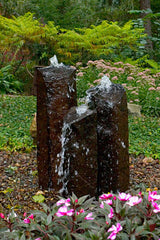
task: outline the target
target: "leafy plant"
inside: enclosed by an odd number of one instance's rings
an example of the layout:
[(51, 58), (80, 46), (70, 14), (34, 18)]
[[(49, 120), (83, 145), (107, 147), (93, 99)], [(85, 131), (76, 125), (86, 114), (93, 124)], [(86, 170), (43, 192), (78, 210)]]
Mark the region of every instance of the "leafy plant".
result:
[(160, 232), (160, 204), (159, 206), (160, 196), (157, 191), (151, 191), (147, 192), (143, 191), (131, 193), (126, 193), (112, 194), (114, 193), (103, 194), (99, 197), (99, 201), (97, 201), (93, 198), (88, 198), (88, 196), (82, 196), (79, 200), (74, 193), (70, 198), (65, 199), (61, 199), (50, 208), (46, 205), (42, 203), (43, 211), (33, 211), (29, 214), (25, 213), (22, 218), (18, 216), (12, 211), (7, 217), (2, 213), (0, 213), (0, 221), (4, 223), (4, 226), (1, 230), (0, 239), (36, 239), (40, 240), (47, 239), (90, 239), (127, 239), (125, 240), (134, 239), (140, 239), (149, 240), (153, 239), (158, 240)]
[(19, 150), (28, 151), (32, 149), (34, 147), (32, 138), (31, 138), (29, 130), (30, 126), (33, 116), (32, 116), (36, 111), (36, 102), (35, 97), (19, 96), (10, 96), (12, 97), (2, 95), (0, 98), (0, 109), (1, 115), (0, 113), (1, 122), (0, 126), (1, 130), (0, 135), (0, 149), (11, 150)]
[(137, 66), (128, 63), (118, 62), (112, 63), (114, 62), (109, 62), (102, 60), (96, 60), (94, 61), (88, 61), (87, 66), (85, 67), (80, 67), (77, 74), (78, 76), (77, 80), (78, 92), (78, 97), (84, 97), (86, 91), (91, 85), (94, 86), (98, 84), (101, 79), (104, 75), (108, 76), (113, 83), (118, 83), (123, 85), (126, 90), (127, 95), (128, 99), (128, 102), (141, 105), (142, 107), (142, 113), (149, 116), (160, 116), (160, 90), (159, 71), (154, 69), (153, 74), (151, 69), (142, 69)]
[(10, 65), (8, 65), (0, 69), (0, 92), (1, 94), (8, 93), (14, 93), (19, 91), (19, 93), (22, 89), (23, 84), (19, 81), (15, 79), (15, 76), (11, 73), (12, 69), (12, 66)]

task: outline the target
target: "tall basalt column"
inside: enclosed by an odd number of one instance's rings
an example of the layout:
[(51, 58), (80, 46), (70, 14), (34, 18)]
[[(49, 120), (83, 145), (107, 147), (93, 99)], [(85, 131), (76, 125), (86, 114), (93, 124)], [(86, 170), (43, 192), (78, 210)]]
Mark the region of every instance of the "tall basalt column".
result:
[(65, 197), (72, 194), (73, 191), (78, 198), (84, 195), (97, 196), (97, 178), (98, 174), (97, 151), (97, 115), (96, 110), (89, 110), (86, 105), (83, 105), (79, 107), (73, 107), (64, 118), (64, 123), (62, 133), (63, 151), (61, 154), (61, 166), (58, 170), (59, 176), (59, 181), (63, 184), (60, 192)]
[(96, 108), (97, 112), (97, 124), (98, 146), (98, 190), (99, 194), (106, 192), (112, 191), (114, 192), (127, 190), (129, 185), (129, 169), (128, 138), (128, 118), (127, 101), (126, 94), (124, 89), (121, 85), (117, 84), (112, 84), (109, 79), (102, 79), (101, 84), (93, 88), (88, 91), (89, 104), (91, 108)]
[(70, 108), (77, 105), (76, 94), (76, 89), (75, 74), (76, 70), (67, 66), (61, 65), (57, 66), (50, 66), (48, 67), (36, 68), (37, 72), (36, 76), (37, 86), (37, 159), (39, 179), (39, 185), (44, 189), (50, 188), (58, 192), (59, 190), (58, 181), (58, 177), (55, 173), (55, 167), (60, 164), (58, 156), (62, 150), (61, 143), (61, 132), (63, 124), (63, 119), (65, 115), (66, 115)]

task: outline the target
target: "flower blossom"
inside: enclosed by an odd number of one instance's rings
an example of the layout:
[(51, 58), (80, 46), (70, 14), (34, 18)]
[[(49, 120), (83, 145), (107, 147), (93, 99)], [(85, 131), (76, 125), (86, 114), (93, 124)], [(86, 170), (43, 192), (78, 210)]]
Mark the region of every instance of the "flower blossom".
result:
[(129, 206), (133, 206), (139, 204), (142, 200), (143, 199), (136, 196), (132, 196), (134, 197), (131, 197), (127, 203)]
[(118, 78), (119, 77), (116, 76), (112, 77), (112, 80), (118, 80)]
[(90, 213), (88, 213), (86, 217), (83, 219), (88, 220), (93, 220), (94, 218), (92, 216), (92, 212)]
[(112, 232), (107, 239), (111, 239), (112, 240), (116, 239), (116, 236), (118, 232), (122, 230), (122, 225), (121, 227), (120, 223), (117, 223), (115, 227), (115, 225), (112, 225), (112, 227), (108, 229), (108, 232)]
[(134, 78), (130, 76), (129, 77), (128, 75), (127, 80), (134, 80)]
[(99, 198), (99, 199), (104, 200), (106, 200), (112, 197), (114, 195), (110, 193), (106, 194), (102, 194)]
[(22, 221), (27, 224), (31, 223), (31, 222), (29, 218), (26, 218)]
[(6, 216), (2, 213), (0, 213), (0, 216), (3, 220), (5, 217)]
[(34, 240), (41, 240), (41, 238), (37, 238)]
[(103, 202), (101, 202), (100, 207), (100, 208), (104, 208), (104, 203), (110, 205), (112, 205), (112, 200), (109, 199)]
[(77, 213), (76, 211), (76, 215), (80, 215), (78, 214), (83, 213), (85, 212), (84, 209), (80, 209)]
[(77, 76), (82, 77), (83, 76), (83, 72), (79, 72), (78, 74), (77, 72)]
[(113, 207), (112, 209), (111, 207), (110, 212), (108, 215), (109, 218), (112, 219), (114, 215), (113, 211)]
[(65, 216), (72, 216), (74, 213), (74, 209), (72, 209), (68, 210), (67, 207), (68, 206), (63, 206), (59, 208), (57, 214), (56, 212), (56, 216), (60, 217)]
[(59, 206), (63, 204), (66, 206), (70, 206), (70, 200), (71, 202), (70, 198), (66, 199), (61, 199), (58, 201), (57, 201), (56, 205)]
[[(27, 224), (31, 223), (30, 219), (34, 220), (32, 219), (34, 219), (34, 215), (32, 213), (29, 217), (28, 215), (28, 218), (26, 218), (22, 221)], [(24, 213), (24, 216), (26, 216), (26, 213)]]
[(124, 193), (122, 192), (123, 193), (119, 193), (119, 197), (118, 197), (120, 201), (128, 201), (131, 197), (131, 195), (129, 194)]
[(152, 202), (152, 206), (156, 209), (153, 210), (154, 213), (159, 213), (160, 211), (160, 204), (159, 206), (156, 202)]
[(160, 200), (160, 196), (159, 194), (158, 196), (156, 191), (151, 192), (150, 190), (148, 196), (148, 200), (149, 202), (153, 201)]
[(152, 90), (157, 90), (153, 87), (151, 87), (147, 90), (151, 91)]

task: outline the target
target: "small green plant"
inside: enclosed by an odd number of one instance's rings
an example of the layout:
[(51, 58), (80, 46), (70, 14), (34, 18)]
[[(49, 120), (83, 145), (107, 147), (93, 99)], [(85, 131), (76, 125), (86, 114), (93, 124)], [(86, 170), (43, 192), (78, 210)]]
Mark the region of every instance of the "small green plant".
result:
[(24, 213), (22, 217), (16, 215), (14, 211), (13, 211), (7, 216), (0, 212), (0, 221), (5, 225), (1, 230), (0, 239), (23, 239), (46, 240), (44, 239), (57, 240), (64, 239), (69, 240), (73, 239), (80, 240), (95, 239), (99, 240), (108, 239), (115, 240), (113, 239), (126, 240), (136, 239), (151, 240), (159, 240), (160, 230), (160, 196), (157, 191), (147, 191), (138, 191), (131, 194), (122, 192), (118, 194), (109, 193), (103, 194), (99, 197), (99, 201), (97, 201), (93, 198), (88, 198), (88, 196), (84, 196), (78, 199), (74, 193), (70, 198), (64, 199), (62, 198), (50, 208), (46, 205), (42, 203), (43, 211), (32, 211), (30, 214)]
[(13, 93), (20, 92), (22, 89), (23, 84), (19, 81), (16, 80), (14, 75), (11, 73), (10, 73), (12, 70), (12, 66), (10, 65), (8, 65), (0, 69), (0, 94), (9, 93)]
[(0, 149), (16, 151), (19, 150), (25, 151), (29, 151), (34, 147), (32, 138), (31, 137), (29, 129), (33, 116), (33, 115), (36, 111), (36, 101), (35, 97), (19, 96), (1, 96), (0, 99), (0, 120), (1, 118), (0, 125), (1, 130), (0, 133)]

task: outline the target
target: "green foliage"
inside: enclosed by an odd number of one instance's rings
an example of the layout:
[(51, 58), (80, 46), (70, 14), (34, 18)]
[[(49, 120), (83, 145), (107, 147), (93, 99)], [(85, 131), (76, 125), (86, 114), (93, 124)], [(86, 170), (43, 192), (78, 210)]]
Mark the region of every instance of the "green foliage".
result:
[[(42, 203), (43, 210), (39, 211), (35, 210), (29, 214), (25, 213), (23, 217), (17, 216), (13, 210), (7, 217), (1, 212), (0, 214), (0, 223), (4, 224), (1, 230), (0, 239), (39, 239), (43, 240), (47, 239), (60, 240), (60, 239), (69, 240), (73, 239), (80, 240), (87, 240), (120, 239), (127, 240), (131, 239), (158, 240), (160, 232), (160, 222), (159, 213), (160, 209), (159, 200), (159, 196), (157, 191), (149, 192), (143, 189), (138, 189), (138, 191), (133, 191), (132, 193), (106, 194), (100, 195), (98, 202), (94, 198), (90, 198), (87, 196), (83, 196), (78, 199), (74, 193), (69, 199), (61, 199), (51, 207), (49, 207)], [(109, 200), (113, 203), (108, 204)]]
[(4, 96), (2, 95), (0, 98), (0, 120), (1, 118), (0, 125), (0, 149), (10, 150), (14, 151), (18, 150), (27, 151), (31, 150), (33, 146), (33, 141), (30, 135), (29, 129), (33, 116), (31, 116), (35, 113), (36, 109), (36, 104), (35, 97), (19, 96), (14, 97)]
[[(107, 62), (103, 60), (99, 60), (95, 61), (88, 61), (87, 66), (83, 68), (83, 67), (77, 70), (83, 74), (83, 76), (78, 76), (77, 85), (81, 88), (78, 88), (78, 97), (83, 98), (85, 95), (86, 89), (88, 89), (91, 85), (94, 86), (100, 81), (101, 77), (105, 75), (109, 76), (110, 80), (116, 83), (122, 84), (126, 90), (128, 99), (128, 102), (141, 105), (142, 107), (142, 113), (149, 116), (160, 116), (160, 92), (159, 69), (153, 68), (155, 69), (141, 69), (135, 66), (128, 63), (118, 62), (117, 63)], [(148, 60), (148, 64), (153, 65), (159, 67), (154, 61)]]
[(41, 194), (37, 194), (39, 195), (34, 195), (33, 198), (34, 202), (43, 203), (45, 199), (45, 197)]
[[(36, 111), (36, 98), (34, 97), (21, 96), (15, 97), (4, 96), (0, 98), (0, 119), (1, 117), (0, 126), (0, 150), (23, 151), (30, 151), (34, 147), (32, 138), (31, 138), (29, 130), (33, 115)], [(152, 117), (142, 116), (141, 118), (133, 117), (129, 117), (129, 140), (130, 144), (129, 148), (129, 152), (136, 155), (143, 154), (147, 156), (151, 156), (155, 158), (160, 158), (159, 138), (160, 134), (160, 121), (158, 117)], [(88, 90), (88, 86), (85, 85), (84, 81), (77, 80), (77, 87), (79, 95), (82, 97), (83, 92), (81, 92), (83, 85), (78, 83), (82, 83)], [(14, 175), (14, 169), (6, 169), (6, 171), (10, 171)], [(96, 72), (91, 71), (92, 77)]]
[(12, 66), (10, 65), (8, 65), (0, 69), (0, 94), (8, 93), (12, 93), (19, 92), (23, 89), (23, 85), (20, 81), (16, 80), (14, 75), (10, 72), (12, 72)]
[[(56, 54), (62, 58), (64, 62), (67, 61), (71, 63), (81, 60), (85, 61), (86, 56), (88, 53), (88, 58), (91, 56), (95, 57), (103, 55), (113, 54), (114, 57), (119, 57), (123, 56), (125, 58), (137, 51), (139, 46), (144, 45), (140, 43), (140, 39), (144, 38), (146, 36), (143, 34), (144, 28), (138, 28), (134, 29), (131, 21), (127, 22), (124, 26), (120, 27), (117, 22), (110, 22), (104, 21), (97, 26), (92, 25), (91, 28), (88, 28), (72, 30), (59, 29), (55, 26), (53, 22), (48, 22), (48, 24), (42, 25), (38, 20), (34, 19), (33, 14), (28, 13), (23, 16), (15, 17), (10, 19), (0, 16), (0, 27), (2, 30), (0, 35), (1, 49), (6, 49), (11, 51), (15, 50), (15, 56), (18, 51), (23, 48), (30, 53), (32, 52), (33, 57), (37, 60), (44, 57), (48, 56), (49, 49), (52, 49), (52, 54), (54, 50)], [(37, 43), (40, 47), (41, 55), (37, 51)], [(42, 51), (43, 47), (45, 50)]]
[(141, 118), (129, 116), (129, 152), (132, 154), (138, 155), (142, 153), (146, 156), (151, 156), (156, 159), (160, 159), (160, 147), (159, 143), (160, 139), (160, 119), (157, 117), (150, 117), (142, 116)]

